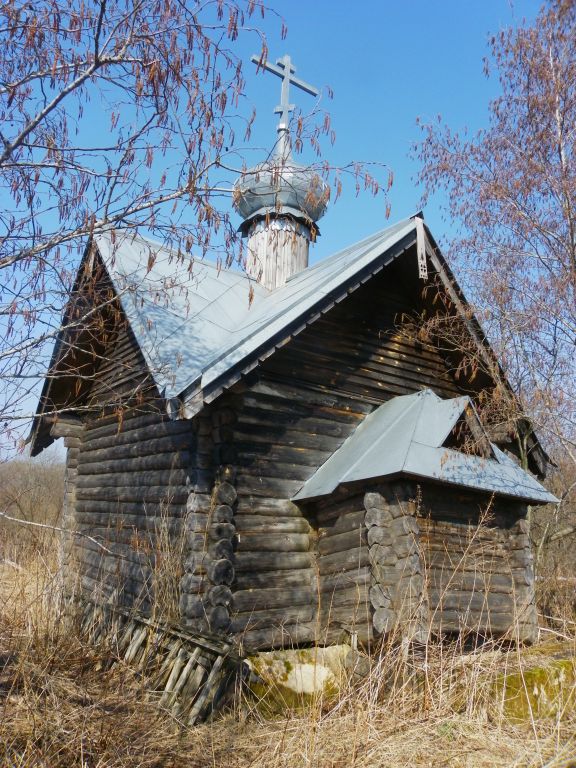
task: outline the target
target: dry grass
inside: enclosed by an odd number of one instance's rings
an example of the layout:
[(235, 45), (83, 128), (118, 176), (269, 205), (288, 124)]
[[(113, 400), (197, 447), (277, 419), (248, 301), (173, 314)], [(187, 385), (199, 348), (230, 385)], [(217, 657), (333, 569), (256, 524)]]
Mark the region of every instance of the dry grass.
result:
[[(330, 706), (319, 701), (306, 712), (272, 720), (263, 720), (253, 702), (245, 700), (243, 706), (200, 727), (183, 732), (170, 718), (145, 701), (145, 682), (120, 664), (104, 671), (105, 652), (87, 648), (57, 612), (57, 578), (44, 558), (28, 561), (21, 571), (5, 564), (0, 571), (2, 598), (0, 623), (0, 765), (9, 767), (83, 768), (207, 766), (269, 768), (376, 768), (380, 766), (543, 766), (561, 768), (576, 764), (576, 719), (532, 721), (516, 726), (492, 715), (476, 684), (480, 672), (501, 664), (505, 655), (496, 650), (466, 660), (454, 650), (429, 649), (427, 682), (415, 685), (410, 673), (412, 661), (402, 656), (401, 649), (385, 654), (371, 677)], [(468, 701), (463, 704), (462, 687), (454, 681), (464, 681)]]
[[(496, 647), (479, 655), (465, 655), (458, 646), (429, 645), (423, 658), (411, 658), (399, 644), (383, 653), (369, 677), (343, 694), (335, 704), (318, 700), (305, 711), (268, 721), (260, 715), (255, 702), (243, 695), (230, 711), (199, 727), (183, 731), (173, 719), (148, 701), (145, 680), (121, 663), (109, 668), (109, 651), (87, 647), (74, 629), (73, 617), (63, 618), (56, 561), (55, 535), (48, 532), (42, 538), (5, 549), (0, 561), (0, 766), (8, 768), (209, 768), (370, 768), (427, 766), (576, 768), (576, 714), (568, 713), (562, 720), (529, 718), (519, 725), (504, 720), (485, 680), (515, 661), (515, 654)], [(576, 626), (565, 622), (561, 631), (573, 637)], [(5, 528), (0, 534), (7, 541)]]

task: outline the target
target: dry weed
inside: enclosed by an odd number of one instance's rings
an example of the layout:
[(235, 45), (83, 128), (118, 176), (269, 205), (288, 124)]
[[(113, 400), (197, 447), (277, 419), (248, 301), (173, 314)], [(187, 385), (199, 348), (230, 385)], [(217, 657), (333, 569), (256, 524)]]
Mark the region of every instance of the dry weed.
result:
[[(146, 699), (146, 680), (121, 663), (109, 668), (109, 650), (88, 648), (74, 628), (73, 616), (64, 620), (53, 538), (48, 537), (33, 548), (10, 550), (14, 560), (0, 564), (0, 766), (8, 768), (303, 768), (369, 768), (415, 766), (562, 768), (576, 767), (576, 717), (570, 713), (562, 720), (530, 718), (515, 726), (499, 715), (488, 680), (516, 661), (514, 651), (496, 644), (475, 654), (464, 654), (462, 644), (430, 644), (415, 655), (400, 643), (390, 644), (374, 662), (369, 677), (345, 690), (336, 703), (318, 700), (305, 711), (266, 721), (250, 699), (239, 700), (234, 710), (203, 725), (186, 731)], [(574, 629), (568, 620), (561, 626), (564, 635)]]
[[(479, 678), (479, 664), (484, 669), (501, 665), (504, 654), (497, 648), (464, 661), (459, 649), (429, 649), (425, 682), (421, 676), (423, 657), (411, 658), (400, 646), (383, 654), (367, 679), (344, 694), (334, 706), (319, 701), (305, 712), (271, 720), (262, 719), (255, 710), (244, 707), (197, 728), (183, 731), (166, 715), (144, 701), (145, 682), (123, 665), (105, 669), (103, 651), (87, 648), (54, 611), (54, 575), (46, 568), (41, 590), (38, 572), (2, 567), (0, 695), (2, 703), (0, 718), (0, 765), (18, 768), (161, 768), (221, 766), (225, 768), (376, 768), (387, 766), (465, 766), (469, 768), (504, 766), (567, 768), (576, 754), (576, 720), (529, 722), (517, 726), (491, 718), (480, 697), (472, 696), (475, 678)], [(455, 707), (456, 680), (464, 685), (476, 707)]]

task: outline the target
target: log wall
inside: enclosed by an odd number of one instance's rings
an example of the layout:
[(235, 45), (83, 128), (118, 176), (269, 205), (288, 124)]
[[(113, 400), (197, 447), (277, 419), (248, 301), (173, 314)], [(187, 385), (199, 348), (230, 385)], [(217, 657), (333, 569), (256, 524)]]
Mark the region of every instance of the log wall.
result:
[(367, 530), (363, 520), (365, 515), (361, 496), (353, 496), (339, 500), (331, 498), (317, 505), (315, 518), (318, 526), (317, 564), (318, 574), (318, 625), (322, 642), (329, 643), (348, 641), (356, 639), (365, 644), (372, 640), (372, 612), (369, 598), (370, 582), (370, 569)]
[[(78, 531), (89, 536), (74, 537), (69, 559), (76, 562), (80, 588), (88, 597), (107, 598), (152, 612), (175, 603), (182, 622), (190, 628), (232, 633), (246, 650), (290, 644), (334, 641), (353, 634), (366, 643), (431, 602), (436, 630), (445, 632), (461, 626), (462, 596), (469, 593), (470, 576), (488, 563), (476, 553), (475, 567), (456, 569), (459, 578), (446, 581), (454, 553), (463, 552), (471, 529), (468, 506), (430, 497), (431, 511), (416, 520), (416, 511), (406, 506), (417, 495), (415, 487), (399, 485), (349, 497), (337, 496), (321, 504), (296, 506), (289, 500), (356, 428), (371, 410), (392, 397), (430, 387), (442, 397), (454, 397), (462, 392), (439, 354), (402, 337), (395, 327), (398, 313), (418, 304), (402, 293), (402, 285), (387, 286), (384, 272), (306, 329), (191, 421), (168, 421), (161, 399), (154, 396), (143, 361), (128, 330), (119, 333), (86, 401), (103, 413), (89, 418), (69, 449), (70, 478), (77, 474), (70, 496)], [(532, 626), (529, 552), (522, 515), (502, 515), (505, 531), (487, 534), (490, 543), (513, 544), (513, 572), (506, 582), (499, 550), (492, 556), (491, 584), (503, 586), (503, 593), (487, 588), (483, 594), (496, 617), (511, 611), (509, 594), (524, 595), (526, 627)], [(123, 404), (122, 415), (105, 413), (111, 402)], [(469, 603), (481, 618), (479, 597)]]
[(370, 565), (370, 601), (373, 608), (373, 627), (377, 635), (395, 633), (412, 641), (425, 642), (428, 628), (429, 611), (424, 563), (422, 556), (420, 532), (416, 517), (416, 488), (409, 483), (394, 482), (373, 488), (363, 496)]
[(514, 638), (533, 641), (537, 627), (534, 592), (534, 579), (525, 504), (501, 499), (491, 500), (487, 497), (462, 493), (455, 489), (444, 489), (440, 492), (432, 487), (423, 487), (418, 520), (422, 555), (426, 575), (432, 630), (438, 633), (474, 632), (487, 635), (509, 633)]
[(159, 611), (167, 617), (176, 618), (184, 543), (183, 525), (190, 482), (193, 473), (195, 436), (190, 422), (172, 422), (159, 412), (147, 412), (145, 407), (124, 411), (121, 423), (116, 415), (86, 421), (78, 454), (74, 517), (77, 531), (71, 552), (80, 581), (79, 586), (85, 597), (111, 599), (120, 605), (136, 605), (144, 612)]
[(74, 446), (68, 448), (67, 507), (68, 524), (74, 528), (67, 554), (67, 571), (76, 578), (67, 587), (77, 589), (84, 598), (109, 601), (121, 606), (135, 606), (145, 613), (171, 619), (178, 618), (179, 584), (182, 575), (185, 543), (184, 523), (188, 496), (198, 478), (197, 441), (195, 425), (187, 421), (169, 421), (164, 402), (155, 392), (147, 368), (130, 329), (124, 319), (119, 325), (108, 346), (102, 354), (90, 388), (85, 397), (81, 431), (74, 437)]
[(296, 506), (289, 501), (307, 479), (323, 464), (376, 406), (393, 397), (429, 387), (445, 398), (461, 393), (442, 359), (435, 351), (403, 338), (396, 328), (399, 314), (414, 304), (398, 284), (388, 286), (384, 275), (373, 279), (267, 359), (227, 397), (229, 421), (214, 429), (214, 436), (222, 447), (221, 460), (235, 466), (237, 499), (234, 520), (237, 536), (234, 558), (235, 577), (232, 584), (231, 629), (248, 648), (265, 648), (284, 643), (317, 642), (319, 637), (335, 638), (350, 631), (369, 641), (372, 631), (367, 610), (369, 606), (368, 551), (360, 523), (365, 511), (360, 497), (352, 507), (336, 509)]

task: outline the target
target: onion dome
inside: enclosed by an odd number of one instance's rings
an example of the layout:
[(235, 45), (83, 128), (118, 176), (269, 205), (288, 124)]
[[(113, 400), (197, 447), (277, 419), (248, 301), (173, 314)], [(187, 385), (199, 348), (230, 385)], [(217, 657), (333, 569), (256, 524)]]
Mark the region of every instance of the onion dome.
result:
[(319, 220), (325, 213), (329, 197), (329, 186), (316, 171), (296, 163), (290, 155), (284, 162), (280, 157), (276, 156), (270, 160), (260, 164), (249, 170), (237, 180), (234, 189), (234, 207), (243, 219), (240, 231), (246, 231), (255, 218), (285, 216), (301, 220), (309, 226)]
[(235, 183), (233, 205), (243, 220), (239, 230), (246, 239), (246, 273), (271, 291), (285, 284), (289, 278), (308, 267), (309, 245), (319, 235), (316, 223), (325, 212), (329, 198), (329, 186), (315, 170), (296, 163), (292, 156), (289, 126), (289, 115), (295, 106), (289, 103), (289, 88), (291, 84), (315, 96), (319, 93), (314, 87), (294, 76), (295, 69), (289, 56), (285, 55), (274, 64), (254, 56), (252, 60), (257, 66), (282, 78), (281, 101), (274, 111), (280, 115), (275, 150), (270, 159), (246, 171)]

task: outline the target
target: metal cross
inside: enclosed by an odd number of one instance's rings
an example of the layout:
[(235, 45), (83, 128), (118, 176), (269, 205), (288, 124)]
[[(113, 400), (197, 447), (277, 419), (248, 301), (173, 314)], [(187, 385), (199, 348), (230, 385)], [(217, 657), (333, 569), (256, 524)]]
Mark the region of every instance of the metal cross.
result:
[(294, 105), (289, 103), (289, 89), (290, 83), (313, 96), (318, 96), (319, 92), (315, 87), (294, 76), (296, 70), (292, 63), (290, 55), (286, 54), (281, 59), (277, 59), (276, 65), (255, 55), (251, 56), (251, 61), (260, 67), (276, 75), (282, 79), (280, 104), (275, 108), (274, 113), (279, 114), (280, 118), (277, 128), (279, 139), (277, 152), (286, 159), (290, 152), (289, 129), (289, 113), (294, 110)]

